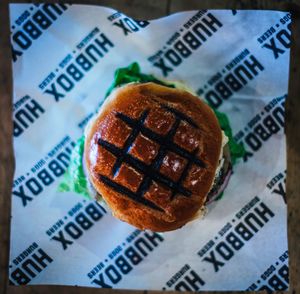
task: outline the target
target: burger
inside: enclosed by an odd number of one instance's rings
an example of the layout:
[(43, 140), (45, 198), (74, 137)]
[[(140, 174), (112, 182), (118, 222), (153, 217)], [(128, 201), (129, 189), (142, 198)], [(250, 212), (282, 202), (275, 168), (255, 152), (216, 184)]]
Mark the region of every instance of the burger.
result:
[[(242, 147), (232, 142), (232, 133), (222, 129), (222, 125), (228, 125), (228, 121), (219, 113), (190, 91), (178, 85), (146, 76), (138, 72), (138, 78), (132, 74), (124, 78), (124, 71), (120, 82), (117, 77), (104, 102), (87, 126), (79, 148), (81, 167), (80, 173), (71, 173), (71, 177), (80, 174), (81, 186), (85, 186), (88, 195), (92, 195), (98, 201), (104, 201), (115, 217), (142, 230), (148, 229), (157, 232), (176, 230), (200, 215), (204, 207), (222, 194), (232, 173), (232, 159), (242, 156)], [(65, 183), (65, 190), (71, 190)]]

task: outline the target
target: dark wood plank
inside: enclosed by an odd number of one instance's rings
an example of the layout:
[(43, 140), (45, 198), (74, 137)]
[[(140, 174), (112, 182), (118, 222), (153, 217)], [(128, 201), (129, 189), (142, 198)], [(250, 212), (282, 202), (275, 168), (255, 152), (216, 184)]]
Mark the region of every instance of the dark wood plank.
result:
[[(124, 13), (125, 14), (139, 20), (145, 20), (154, 19), (162, 16), (167, 14), (167, 10), (168, 4), (170, 0), (121, 0), (123, 1), (117, 0), (73, 0), (71, 1), (63, 1), (66, 2), (76, 4), (99, 5), (113, 8)], [(24, 3), (31, 2), (33, 1), (19, 0), (13, 0), (9, 3)], [(51, 0), (43, 1), (39, 0), (33, 2), (40, 2), (55, 3), (60, 1), (55, 0)], [(5, 2), (8, 0), (4, 0)]]
[(300, 98), (299, 100), (300, 86), (299, 80), (300, 74), (300, 11), (293, 11), (292, 36), (292, 42), (290, 68), (289, 91), (286, 107), (286, 125), (287, 147), (287, 183), (286, 191), (288, 207), (288, 230), (289, 252), (290, 257), (289, 261), (290, 275), (290, 293), (300, 293), (300, 244), (300, 182), (299, 178), (300, 172)]
[(1, 38), (0, 41), (1, 46), (0, 55), (0, 66), (1, 70), (0, 75), (0, 293), (4, 293), (7, 282), (8, 260), (9, 245), (10, 225), (11, 197), (11, 191), (13, 175), (14, 163), (12, 144), (12, 121), (11, 116), (12, 112), (11, 85), (11, 67), (10, 63), (11, 57), (9, 37), (8, 8), (2, 0), (0, 3), (0, 16), (1, 20), (0, 33)]
[(190, 0), (186, 1), (180, 0), (172, 0), (169, 9), (169, 13), (172, 13), (185, 10), (210, 9), (253, 9), (288, 10), (299, 10), (300, 8), (299, 4), (299, 0), (282, 1), (283, 0), (258, 0), (254, 1), (242, 0), (238, 1), (230, 0), (200, 0), (202, 1), (194, 0)]

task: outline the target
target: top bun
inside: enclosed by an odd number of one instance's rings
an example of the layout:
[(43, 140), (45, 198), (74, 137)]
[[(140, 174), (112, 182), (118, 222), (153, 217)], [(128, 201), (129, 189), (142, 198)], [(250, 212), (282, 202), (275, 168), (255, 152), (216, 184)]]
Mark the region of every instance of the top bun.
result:
[(152, 83), (131, 83), (114, 90), (104, 103), (98, 114), (89, 126), (86, 135), (84, 158), (89, 178), (97, 192), (102, 196), (112, 211), (114, 216), (140, 229), (149, 229), (153, 231), (170, 231), (181, 227), (195, 217), (206, 201), (206, 197), (213, 183), (221, 150), (222, 134), (217, 118), (211, 108), (197, 97), (186, 91), (171, 88)]

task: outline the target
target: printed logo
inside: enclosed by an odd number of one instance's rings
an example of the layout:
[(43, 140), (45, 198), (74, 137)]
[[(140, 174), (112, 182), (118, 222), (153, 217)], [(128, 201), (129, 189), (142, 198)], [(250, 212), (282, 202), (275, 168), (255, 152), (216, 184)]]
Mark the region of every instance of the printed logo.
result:
[[(27, 50), (31, 47), (35, 40), (42, 36), (42, 35), (68, 8), (69, 4), (54, 4), (47, 3), (43, 4), (35, 4), (28, 9), (23, 12), (14, 22), (12, 26), (12, 30), (15, 30), (15, 25), (18, 26), (18, 29), (12, 33), (11, 37), (12, 41), (12, 54), (13, 62), (16, 62), (23, 54)], [(36, 7), (40, 7), (37, 10)]]
[(265, 291), (268, 293), (272, 293), (275, 291), (284, 291), (288, 290), (289, 282), (289, 278), (288, 255), (288, 251), (285, 251), (280, 257), (261, 274), (260, 278), (249, 287), (245, 291)]
[(268, 182), (267, 187), (267, 188), (271, 190), (271, 193), (281, 197), (286, 205), (286, 185), (285, 187), (286, 179), (286, 170), (284, 170), (284, 171), (277, 174)]
[(112, 22), (112, 25), (117, 28), (121, 30), (125, 37), (132, 33), (137, 32), (146, 27), (151, 23), (147, 21), (141, 21), (135, 20), (126, 16), (119, 12), (117, 12), (108, 17), (107, 19)]
[(112, 288), (116, 285), (128, 274), (146, 258), (152, 253), (154, 249), (158, 247), (164, 240), (161, 234), (150, 232), (142, 232), (136, 229), (126, 240), (126, 241), (119, 245), (110, 253), (108, 255), (107, 259), (98, 263), (87, 275), (93, 285), (103, 288)]
[[(51, 227), (45, 233), (50, 237), (52, 241), (56, 241), (56, 244), (60, 244), (62, 249), (66, 250), (87, 231), (91, 228), (106, 214), (106, 210), (97, 202), (92, 202), (85, 206), (81, 203), (76, 204), (68, 213), (64, 218), (59, 220)], [(83, 199), (83, 203), (87, 202)]]
[[(102, 32), (98, 33), (100, 29), (96, 28), (78, 44), (76, 48), (81, 52), (79, 53), (75, 50), (64, 58), (59, 64), (59, 68), (56, 69), (48, 74), (46, 78), (39, 84), (39, 88), (44, 91), (43, 93), (51, 96), (55, 102), (59, 102), (62, 99), (75, 87), (78, 82), (82, 80), (85, 76), (109, 51), (114, 45), (110, 39)], [(61, 73), (57, 72), (61, 71)]]
[[(175, 273), (172, 277), (166, 284), (167, 288), (168, 286), (168, 290), (171, 289), (177, 291), (197, 291), (201, 290), (201, 287), (206, 284), (205, 283), (204, 281), (195, 270), (193, 270), (189, 264), (185, 264), (179, 271)], [(162, 290), (166, 290), (166, 287), (163, 287)]]
[(75, 144), (70, 138), (69, 136), (66, 136), (44, 157), (37, 161), (37, 162), (26, 174), (21, 176), (14, 180), (12, 194), (16, 197), (21, 201), (23, 207), (25, 207), (31, 202), (39, 195), (48, 187), (55, 182), (56, 179), (64, 174), (65, 171), (69, 164), (70, 157), (71, 151)]
[(210, 78), (201, 88), (197, 90), (197, 94), (204, 97), (207, 102), (214, 108), (219, 108), (223, 103), (231, 97), (237, 92), (244, 88), (248, 83), (259, 75), (264, 69), (264, 67), (257, 57), (250, 53), (249, 49), (245, 49), (240, 53), (232, 60), (227, 64), (219, 71)]
[(283, 54), (290, 49), (291, 43), (291, 13), (287, 13), (284, 17), (280, 19), (278, 23), (276, 25), (272, 26), (262, 35), (258, 38), (258, 42), (261, 44), (263, 49), (270, 50), (267, 52), (273, 53), (274, 60), (275, 59), (277, 59)]
[(36, 100), (32, 98), (28, 95), (26, 95), (23, 97), (15, 103), (14, 102), (13, 111), (13, 133), (14, 137), (17, 137), (24, 133), (25, 130), (30, 127), (30, 125), (34, 123), (40, 116), (42, 114), (46, 111), (45, 110)]
[(53, 258), (44, 250), (38, 246), (37, 242), (34, 242), (18, 256), (12, 261), (14, 265), (10, 265), (10, 268), (13, 268), (10, 273), (10, 282), (14, 285), (26, 285), (34, 278), (47, 268), (49, 264), (53, 262)]
[(187, 58), (191, 56), (193, 52), (199, 48), (213, 36), (223, 25), (219, 19), (212, 13), (207, 13), (207, 10), (201, 10), (187, 22), (176, 32), (170, 37), (163, 48), (147, 59), (152, 63), (152, 65), (160, 69), (163, 76), (167, 77), (169, 73), (173, 71), (177, 67)]
[(269, 140), (272, 136), (276, 134), (284, 128), (284, 124), (285, 110), (284, 106), (286, 95), (275, 98), (264, 107), (262, 111), (261, 111), (252, 118), (243, 129), (238, 132), (234, 137), (237, 142), (242, 143), (245, 147), (247, 151), (243, 159), (246, 162), (253, 156), (255, 152), (259, 151), (265, 142)]
[[(236, 222), (234, 218), (231, 223), (226, 224), (219, 232), (215, 239), (207, 243), (202, 249), (197, 252), (202, 261), (210, 265), (214, 272), (218, 272), (235, 256), (238, 251), (242, 249), (247, 242), (253, 238), (266, 223), (270, 221), (270, 219), (274, 217), (274, 213), (264, 202), (260, 202), (259, 198), (257, 196), (251, 201), (236, 214), (236, 219), (241, 220), (235, 225), (232, 224)], [(221, 237), (222, 241), (215, 242)]]

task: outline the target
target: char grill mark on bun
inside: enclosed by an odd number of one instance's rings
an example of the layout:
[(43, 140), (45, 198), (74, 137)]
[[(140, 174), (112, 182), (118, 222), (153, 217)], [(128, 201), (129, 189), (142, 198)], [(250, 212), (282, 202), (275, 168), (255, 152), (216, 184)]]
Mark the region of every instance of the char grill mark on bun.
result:
[(112, 92), (86, 131), (84, 158), (89, 178), (96, 191), (101, 195), (111, 210), (114, 216), (140, 229), (149, 229), (153, 231), (162, 232), (178, 229), (193, 219), (198, 212), (204, 207), (207, 195), (213, 184), (222, 146), (222, 132), (217, 119), (211, 108), (197, 97), (186, 91), (170, 88), (152, 83), (133, 83), (120, 87)]
[[(151, 201), (144, 198), (145, 193), (147, 192), (154, 181), (171, 190), (171, 202), (178, 194), (187, 197), (191, 196), (192, 192), (185, 188), (182, 184), (187, 175), (192, 163), (204, 169), (205, 165), (201, 159), (197, 158), (198, 148), (191, 152), (188, 151), (176, 144), (173, 140), (173, 138), (181, 122), (186, 122), (194, 128), (198, 128), (195, 122), (190, 118), (179, 111), (163, 104), (159, 104), (161, 108), (174, 115), (175, 121), (171, 126), (167, 134), (162, 135), (155, 132), (145, 126), (145, 121), (149, 114), (149, 109), (146, 109), (138, 119), (134, 119), (120, 112), (116, 112), (116, 117), (127, 124), (131, 128), (131, 132), (122, 149), (100, 138), (98, 140), (98, 144), (114, 155), (117, 158), (113, 166), (111, 174), (113, 179), (116, 177), (123, 163), (129, 164), (133, 168), (139, 172), (144, 176), (135, 193), (126, 187), (112, 180), (107, 176), (99, 174), (99, 179), (105, 184), (117, 192), (125, 196), (138, 203), (158, 211), (165, 211)], [(152, 163), (147, 165), (146, 163), (130, 154), (129, 152), (133, 145), (139, 134), (143, 135), (148, 139), (160, 145), (158, 152)], [(187, 161), (180, 175), (178, 181), (174, 181), (160, 172), (160, 169), (169, 151), (171, 151)]]

